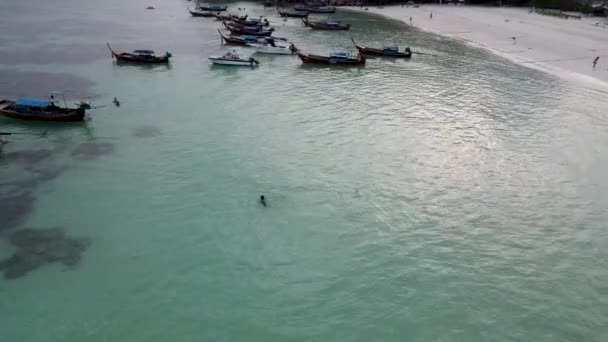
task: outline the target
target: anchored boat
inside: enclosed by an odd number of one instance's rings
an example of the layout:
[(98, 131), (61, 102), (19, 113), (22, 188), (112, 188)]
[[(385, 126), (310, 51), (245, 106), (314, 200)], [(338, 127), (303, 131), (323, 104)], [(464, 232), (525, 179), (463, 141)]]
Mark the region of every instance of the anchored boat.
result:
[(220, 12), (225, 11), (227, 10), (227, 6), (217, 5), (199, 5), (197, 8), (198, 10), (205, 11)]
[(254, 66), (260, 64), (257, 60), (251, 57), (245, 58), (240, 55), (235, 51), (231, 51), (222, 56), (213, 56), (208, 59), (214, 64), (222, 65), (245, 66)]
[(302, 53), (298, 51), (297, 54), (304, 64), (317, 64), (340, 65), (349, 65), (353, 66), (358, 65), (365, 65), (366, 60), (364, 56), (358, 51), (335, 51), (330, 53), (329, 56), (324, 56)]
[(50, 121), (61, 122), (78, 122), (84, 120), (86, 112), (86, 107), (81, 105), (79, 108), (69, 108), (64, 97), (64, 107), (59, 106), (54, 94), (51, 94), (48, 99), (43, 99), (27, 97), (14, 100), (0, 100), (0, 114), (12, 118), (24, 120)]
[(402, 51), (400, 51), (398, 46), (393, 44), (386, 45), (382, 48), (376, 48), (361, 46), (357, 45), (355, 41), (351, 38), (355, 46), (361, 53), (365, 55), (376, 56), (390, 57), (397, 58), (409, 58), (413, 55), (409, 47), (407, 47)]
[(308, 11), (281, 11), (281, 10), (277, 8), (277, 11), (280, 16), (283, 17), (303, 18), (308, 17), (309, 13)]
[(339, 21), (335, 20), (317, 21), (309, 21), (308, 18), (301, 18), (304, 25), (312, 28), (318, 30), (349, 30), (351, 26), (350, 24), (344, 24)]
[(295, 7), (294, 5), (294, 10), (299, 11), (307, 11), (311, 13), (317, 13), (326, 14), (335, 13), (336, 9), (334, 6), (314, 6), (296, 5)]
[(194, 9), (195, 10), (188, 8), (188, 10), (192, 16), (197, 17), (214, 17), (214, 13), (210, 11), (205, 11)]
[(154, 50), (135, 50), (131, 52), (117, 52), (112, 49), (108, 42), (107, 45), (111, 52), (113, 58), (120, 62), (144, 63), (151, 64), (156, 64), (169, 63), (169, 59), (173, 56), (170, 52), (166, 52), (164, 56), (156, 56)]

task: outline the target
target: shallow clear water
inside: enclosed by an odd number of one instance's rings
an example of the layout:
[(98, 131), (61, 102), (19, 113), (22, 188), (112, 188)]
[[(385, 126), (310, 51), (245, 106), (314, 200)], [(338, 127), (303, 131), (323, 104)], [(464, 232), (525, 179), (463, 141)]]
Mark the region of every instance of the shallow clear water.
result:
[[(354, 25), (350, 32), (310, 32), (294, 19), (283, 22), (272, 11), (244, 2), (232, 6), (268, 16), (277, 23), (277, 35), (292, 38), (300, 49), (322, 53), (350, 43), (350, 35), (365, 45), (393, 40), (434, 56), (416, 55), (410, 61), (370, 60), (365, 68), (305, 67), (293, 56), (261, 56), (259, 69), (211, 67), (205, 58), (222, 51), (214, 20), (188, 17), (185, 1), (122, 2), (63, 1), (59, 4), (38, 1), (0, 5), (2, 12), (21, 13), (0, 22), (0, 95), (15, 96), (68, 88), (91, 94), (99, 107), (85, 125), (45, 125), (0, 119), (0, 130), (37, 132), (48, 129), (47, 137), (11, 136), (3, 154), (41, 148), (52, 150), (52, 156), (41, 161), (15, 162), (7, 156), (0, 160), (0, 177), (5, 188), (18, 181), (36, 196), (29, 211), (22, 207), (21, 223), (2, 232), (0, 259), (15, 252), (6, 236), (17, 229), (60, 227), (70, 236), (90, 238), (90, 245), (74, 268), (54, 263), (36, 269), (17, 279), (0, 279), (0, 330), (7, 341), (473, 341), (604, 341), (608, 339), (607, 207), (608, 131), (606, 92), (578, 85), (512, 64), (485, 52), (378, 17), (341, 11), (338, 15)], [(170, 49), (175, 57), (170, 68), (113, 65), (104, 42), (109, 41), (116, 49), (153, 48), (159, 51)], [(80, 158), (72, 152), (86, 141), (114, 147), (103, 155)], [(265, 209), (256, 201), (263, 193), (270, 204)], [(119, 109), (110, 105), (114, 95), (122, 101)]]

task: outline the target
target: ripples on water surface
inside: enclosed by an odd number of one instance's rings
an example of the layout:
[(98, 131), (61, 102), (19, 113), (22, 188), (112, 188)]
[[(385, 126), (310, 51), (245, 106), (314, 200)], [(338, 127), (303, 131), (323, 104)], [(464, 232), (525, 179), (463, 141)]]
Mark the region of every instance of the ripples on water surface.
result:
[[(249, 13), (267, 13), (279, 25), (277, 34), (293, 38), (299, 48), (320, 53), (349, 43), (351, 34), (362, 45), (394, 40), (438, 57), (415, 55), (411, 61), (371, 60), (365, 68), (304, 68), (296, 58), (260, 56), (261, 66), (255, 70), (211, 67), (205, 57), (221, 52), (216, 21), (188, 17), (183, 1), (134, 2), (69, 1), (56, 4), (38, 1), (0, 4), (1, 12), (21, 14), (0, 22), (0, 70), (2, 95), (26, 95), (27, 89), (40, 93), (64, 79), (93, 95), (100, 106), (118, 96), (123, 106), (99, 108), (85, 126), (57, 127), (1, 120), (2, 130), (49, 129), (48, 138), (12, 137), (4, 153), (43, 148), (52, 150), (51, 158), (3, 158), (1, 171), (3, 189), (16, 182), (24, 192), (10, 224), (36, 228), (59, 227), (71, 236), (91, 239), (76, 268), (53, 263), (14, 280), (0, 280), (1, 331), (6, 341), (266, 341), (270, 340), (359, 341), (604, 341), (608, 340), (607, 222), (606, 91), (581, 87), (510, 63), (479, 50), (378, 17), (340, 12), (354, 26), (351, 32), (309, 32), (295, 20), (281, 21), (273, 13), (246, 3)], [(172, 67), (113, 66), (104, 44), (107, 40), (117, 49), (150, 48), (174, 51)], [(0, 258), (11, 256), (14, 249), (6, 239), (0, 240)], [(44, 74), (49, 84), (31, 80), (32, 73)], [(270, 206), (262, 209), (256, 200), (262, 192)]]

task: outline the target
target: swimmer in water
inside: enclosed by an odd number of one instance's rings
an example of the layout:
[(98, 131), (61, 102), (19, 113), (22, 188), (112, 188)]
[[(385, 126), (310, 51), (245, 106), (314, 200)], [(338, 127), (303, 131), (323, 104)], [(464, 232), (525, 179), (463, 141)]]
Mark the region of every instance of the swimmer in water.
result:
[(262, 205), (266, 207), (266, 203), (264, 195), (261, 195), (260, 197), (260, 201)]

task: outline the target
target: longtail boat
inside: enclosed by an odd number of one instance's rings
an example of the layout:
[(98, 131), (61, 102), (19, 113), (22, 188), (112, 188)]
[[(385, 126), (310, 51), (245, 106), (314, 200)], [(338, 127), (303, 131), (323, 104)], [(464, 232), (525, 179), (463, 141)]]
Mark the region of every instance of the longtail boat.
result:
[(366, 60), (364, 56), (359, 52), (354, 53), (353, 51), (331, 52), (329, 56), (323, 56), (303, 53), (298, 51), (296, 53), (303, 63), (308, 64), (319, 64), (352, 66), (361, 65), (365, 65)]
[(214, 13), (210, 11), (207, 11), (193, 10), (189, 8), (188, 9), (188, 10), (192, 16), (197, 17), (213, 17), (214, 15)]
[(236, 36), (228, 35), (224, 35), (218, 28), (218, 32), (220, 35), (222, 42), (226, 44), (239, 45), (247, 46), (249, 44), (259, 43), (262, 38), (256, 36), (250, 35), (234, 35)]
[(333, 20), (319, 21), (315, 22), (313, 21), (309, 21), (308, 18), (301, 18), (304, 25), (312, 28), (318, 30), (349, 30), (351, 26), (350, 24), (344, 24), (339, 21)]
[(311, 13), (321, 13), (326, 14), (335, 13), (336, 9), (334, 6), (314, 6), (296, 5), (295, 7), (294, 5), (294, 10), (299, 11), (307, 11)]
[(409, 58), (413, 55), (409, 47), (406, 47), (403, 51), (399, 51), (399, 47), (396, 45), (387, 45), (380, 49), (376, 48), (361, 46), (357, 45), (355, 41), (351, 38), (352, 41), (355, 46), (363, 55), (374, 56), (380, 56), (396, 58)]
[(170, 52), (166, 52), (164, 56), (156, 56), (153, 50), (135, 50), (132, 52), (115, 52), (107, 42), (107, 45), (111, 52), (113, 58), (120, 62), (144, 63), (149, 64), (156, 64), (169, 63), (169, 59), (173, 56)]
[(231, 24), (224, 23), (225, 27), (233, 34), (244, 35), (252, 35), (262, 37), (267, 37), (272, 35), (274, 28), (269, 29), (267, 30), (259, 29), (255, 27), (240, 26)]
[(308, 10), (309, 12), (314, 13), (335, 13), (336, 11), (336, 7), (332, 6), (320, 6), (318, 7), (309, 7)]
[(213, 16), (219, 21), (228, 21), (233, 20), (233, 16), (230, 14), (224, 14), (226, 15), (219, 13), (213, 13)]
[(309, 13), (308, 11), (281, 11), (281, 10), (277, 8), (277, 10), (278, 14), (282, 17), (304, 18), (308, 17)]
[(236, 24), (239, 24), (245, 26), (253, 26), (266, 27), (270, 25), (270, 23), (267, 19), (263, 18), (254, 18), (244, 19), (232, 18), (232, 22)]
[(59, 122), (76, 122), (83, 121), (87, 110), (82, 106), (77, 108), (61, 107), (57, 105), (53, 94), (48, 99), (28, 98), (21, 98), (14, 100), (0, 100), (0, 114), (12, 118), (24, 120), (50, 121)]

